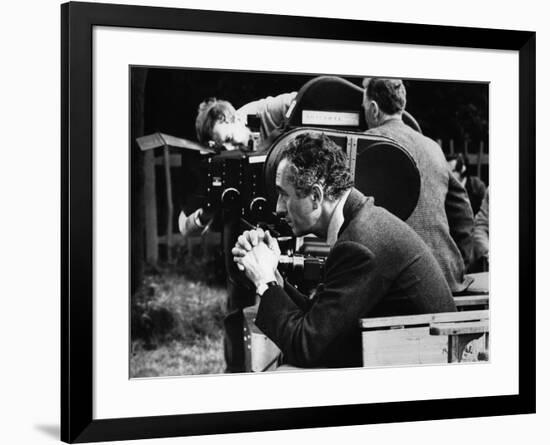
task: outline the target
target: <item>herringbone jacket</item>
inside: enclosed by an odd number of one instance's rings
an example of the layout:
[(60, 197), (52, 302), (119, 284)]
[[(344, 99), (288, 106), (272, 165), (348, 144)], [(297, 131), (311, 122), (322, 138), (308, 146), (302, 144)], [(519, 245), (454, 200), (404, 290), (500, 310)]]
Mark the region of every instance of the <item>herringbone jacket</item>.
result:
[(367, 131), (368, 134), (382, 135), (391, 138), (408, 151), (416, 162), (420, 173), (421, 183), (420, 195), (416, 208), (406, 221), (420, 236), (429, 247), (441, 267), (452, 292), (461, 292), (468, 286), (464, 274), (473, 254), (473, 214), (466, 190), (451, 173), (441, 147), (434, 141), (409, 127), (400, 119), (391, 119), (382, 125)]

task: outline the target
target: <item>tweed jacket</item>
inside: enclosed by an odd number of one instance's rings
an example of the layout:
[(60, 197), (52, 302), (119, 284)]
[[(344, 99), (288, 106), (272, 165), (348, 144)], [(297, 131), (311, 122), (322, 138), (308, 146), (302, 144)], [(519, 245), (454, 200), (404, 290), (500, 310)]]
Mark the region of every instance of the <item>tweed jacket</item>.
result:
[(406, 125), (401, 119), (391, 119), (380, 126), (367, 131), (368, 134), (382, 135), (391, 138), (405, 148), (416, 162), (420, 173), (421, 188), (417, 206), (406, 221), (420, 236), (431, 250), (443, 271), (448, 284), (453, 292), (463, 291), (468, 286), (464, 274), (473, 254), (473, 214), (466, 190), (452, 174), (441, 149), (437, 143)]
[(366, 317), (455, 311), (456, 307), (442, 272), (427, 246), (409, 226), (383, 208), (375, 206), (372, 198), (367, 198), (353, 188), (344, 205), (344, 221), (337, 239), (326, 260), (324, 280), (310, 300), (289, 285), (270, 287), (261, 298), (255, 323), (282, 351), (286, 363), (301, 367), (353, 367), (362, 365), (359, 319)]

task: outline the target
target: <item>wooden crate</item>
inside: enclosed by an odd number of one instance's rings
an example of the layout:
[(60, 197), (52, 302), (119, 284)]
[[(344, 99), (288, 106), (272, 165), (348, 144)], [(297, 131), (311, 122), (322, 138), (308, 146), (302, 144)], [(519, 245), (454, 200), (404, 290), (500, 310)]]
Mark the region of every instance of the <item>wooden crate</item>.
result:
[[(365, 318), (360, 321), (362, 333), (363, 357), (363, 366), (369, 367), (445, 363), (452, 361), (462, 361), (461, 353), (474, 338), (485, 336), (483, 344), (488, 345), (489, 317), (488, 309), (479, 311), (470, 311), (375, 318)], [(444, 330), (446, 326), (451, 327), (455, 330)], [(488, 356), (487, 351), (483, 351), (483, 358)], [(438, 328), (430, 333), (430, 329), (434, 326)]]
[[(375, 318), (367, 318), (360, 320), (363, 349), (363, 366), (369, 367), (446, 363), (450, 362), (465, 361), (464, 350), (468, 351), (468, 344), (478, 339), (466, 361), (488, 360), (489, 310), (468, 310), (468, 302), (474, 307), (488, 303), (487, 296), (473, 296), (462, 301), (464, 310), (459, 312)], [(245, 321), (243, 335), (244, 335), (246, 372), (262, 372), (276, 369), (279, 364), (281, 351), (254, 323), (258, 307), (254, 306), (244, 309)]]
[(254, 321), (256, 317), (258, 306), (247, 307), (243, 310), (244, 318), (244, 330), (243, 330), (245, 350), (245, 371), (250, 372), (264, 372), (276, 369), (280, 362), (281, 350), (255, 325)]
[(489, 308), (489, 296), (485, 294), (480, 295), (475, 295), (457, 296), (453, 297), (456, 306), (458, 311), (477, 310), (483, 310)]

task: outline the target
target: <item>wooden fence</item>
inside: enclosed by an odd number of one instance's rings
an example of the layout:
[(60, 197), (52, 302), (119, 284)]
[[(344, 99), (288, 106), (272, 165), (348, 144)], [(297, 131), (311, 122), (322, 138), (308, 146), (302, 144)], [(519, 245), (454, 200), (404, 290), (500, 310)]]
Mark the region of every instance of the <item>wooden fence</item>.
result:
[(473, 142), (466, 140), (458, 142), (453, 139), (448, 140), (436, 139), (436, 142), (439, 144), (446, 155), (458, 154), (459, 153), (463, 154), (467, 159), (470, 169), (469, 174), (480, 177), (487, 185), (488, 181), (489, 154), (488, 149), (484, 141)]

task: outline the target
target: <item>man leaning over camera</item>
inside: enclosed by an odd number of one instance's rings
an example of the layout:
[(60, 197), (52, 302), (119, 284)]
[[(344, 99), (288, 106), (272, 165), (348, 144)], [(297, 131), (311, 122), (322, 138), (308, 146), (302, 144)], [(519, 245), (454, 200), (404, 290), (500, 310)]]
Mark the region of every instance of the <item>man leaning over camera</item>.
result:
[(299, 136), (289, 144), (277, 169), (276, 184), (278, 192), (277, 211), (285, 217), (297, 237), (311, 233), (327, 240), (331, 248), (326, 261), (324, 278), (311, 300), (283, 281), (277, 269), (280, 252), (277, 242), (270, 234), (259, 229), (243, 232), (232, 251), (236, 263), (256, 287), (260, 300), (256, 324), (281, 350), (286, 364), (302, 367), (353, 367), (362, 365), (359, 319), (364, 317), (456, 311), (450, 290), (435, 259), (426, 245), (410, 227), (352, 187), (352, 181), (343, 150), (324, 135), (305, 134)]
[[(246, 124), (247, 115), (252, 115), (259, 119), (260, 127), (260, 137), (256, 149), (261, 150), (268, 146), (272, 138), (278, 135), (285, 122), (285, 115), (297, 93), (288, 93), (258, 100), (247, 104), (237, 110), (227, 101), (211, 98), (202, 102), (199, 107), (195, 125), (198, 140), (205, 145), (214, 145), (224, 150), (249, 149), (252, 133)], [(254, 298), (253, 291), (245, 288), (232, 278), (236, 271), (229, 252), (241, 230), (238, 222), (223, 225), (222, 239), (227, 275), (227, 289), (226, 312), (224, 320), (224, 355), (226, 363), (225, 372), (241, 372), (245, 371), (244, 342), (242, 333), (243, 325), (242, 308), (253, 304)], [(179, 216), (178, 223), (181, 234), (185, 237), (200, 234), (204, 228), (213, 218), (213, 213), (201, 207), (188, 216), (182, 211)]]
[[(255, 145), (254, 148), (259, 151), (266, 149), (275, 137), (279, 135), (284, 125), (286, 113), (296, 96), (297, 92), (292, 92), (264, 98), (248, 103), (236, 110), (230, 102), (214, 98), (206, 99), (199, 105), (195, 123), (196, 134), (198, 141), (204, 145), (218, 147), (224, 150), (249, 150), (250, 145)], [(213, 216), (202, 208), (198, 208), (189, 215), (181, 211), (178, 218), (178, 227), (184, 238), (200, 234)], [(253, 144), (253, 135), (247, 124), (247, 118), (250, 114), (258, 119), (260, 132), (257, 144)]]

